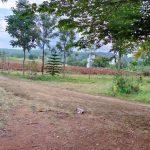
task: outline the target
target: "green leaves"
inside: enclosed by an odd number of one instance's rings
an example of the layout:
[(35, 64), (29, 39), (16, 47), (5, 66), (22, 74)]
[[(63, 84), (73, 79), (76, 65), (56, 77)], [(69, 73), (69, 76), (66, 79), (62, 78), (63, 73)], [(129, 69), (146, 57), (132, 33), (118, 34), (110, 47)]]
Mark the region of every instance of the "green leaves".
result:
[(31, 9), (30, 10), (31, 5), (27, 3), (21, 4), (23, 3), (18, 3), (16, 8), (11, 11), (13, 11), (13, 15), (8, 16), (6, 19), (7, 25), (8, 23), (6, 30), (10, 35), (10, 36), (14, 38), (15, 39), (10, 42), (13, 47), (18, 47), (16, 46), (22, 47), (24, 51), (27, 50), (29, 51), (31, 48), (36, 47), (36, 39), (38, 35), (37, 33), (35, 21), (35, 14), (33, 13), (27, 14), (29, 13)]
[(47, 73), (52, 74), (50, 75), (54, 76), (60, 73), (61, 71), (61, 64), (59, 56), (57, 53), (52, 53), (52, 54), (48, 59), (47, 64), (46, 62), (46, 67), (45, 68)]
[(62, 30), (67, 31), (72, 30), (76, 30), (76, 32), (80, 34), (79, 39), (75, 46), (80, 46), (80, 48), (86, 48), (95, 45), (99, 48), (104, 44), (111, 42), (115, 45), (115, 48), (122, 53), (127, 53), (127, 48), (131, 48), (133, 44), (137, 43), (138, 44), (148, 40), (150, 36), (150, 24), (149, 26), (150, 18), (150, 2), (146, 0), (87, 0), (64, 0), (66, 1), (58, 0), (52, 0), (49, 2), (45, 1), (39, 6), (33, 4), (30, 6), (26, 7), (26, 11), (22, 15), (26, 20), (26, 16), (33, 15), (36, 11), (42, 13), (47, 13), (51, 15), (54, 14), (59, 18), (59, 22), (55, 25)]
[(59, 37), (59, 42), (58, 40), (56, 47), (57, 45), (58, 50), (60, 50), (60, 52), (64, 52), (68, 53), (72, 48), (75, 40), (75, 34), (73, 30), (67, 30), (69, 31), (65, 30), (61, 30), (60, 28), (58, 39)]
[(78, 27), (78, 23), (71, 19), (62, 19), (64, 20), (60, 20), (58, 24), (58, 27), (64, 29), (65, 30), (69, 29), (70, 31), (70, 29), (74, 29)]

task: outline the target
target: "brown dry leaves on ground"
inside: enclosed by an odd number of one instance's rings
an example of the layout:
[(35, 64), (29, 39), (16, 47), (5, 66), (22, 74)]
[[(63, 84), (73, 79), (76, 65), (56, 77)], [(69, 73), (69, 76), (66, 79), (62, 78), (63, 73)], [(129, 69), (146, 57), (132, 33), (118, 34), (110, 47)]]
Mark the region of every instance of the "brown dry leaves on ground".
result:
[[(58, 87), (47, 83), (40, 83), (23, 80), (0, 77), (0, 150), (57, 150), (108, 150), (146, 150), (150, 149), (150, 105), (128, 102), (108, 97), (100, 96), (96, 96), (68, 90), (62, 87)], [(83, 107), (86, 111), (86, 113), (82, 115), (75, 114), (75, 109), (78, 107)]]

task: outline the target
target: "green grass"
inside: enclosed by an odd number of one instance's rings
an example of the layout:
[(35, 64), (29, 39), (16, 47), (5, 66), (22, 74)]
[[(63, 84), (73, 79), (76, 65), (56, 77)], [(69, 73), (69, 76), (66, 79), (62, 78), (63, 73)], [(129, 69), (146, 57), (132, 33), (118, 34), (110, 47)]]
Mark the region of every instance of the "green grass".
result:
[[(67, 74), (65, 78), (64, 78), (61, 76), (57, 76), (53, 77), (49, 75), (43, 75), (38, 74), (34, 80), (36, 81), (40, 81), (45, 82), (52, 85), (52, 84), (57, 87), (60, 87), (65, 89), (79, 92), (86, 93), (94, 95), (102, 95), (111, 96), (113, 95), (111, 91), (111, 89), (113, 85), (113, 76), (105, 75), (95, 75), (91, 76), (91, 78), (89, 81), (88, 75), (75, 75)], [(117, 94), (116, 97), (121, 99), (133, 101), (136, 101), (144, 103), (150, 103), (150, 78), (148, 77), (143, 77), (143, 83), (141, 84), (140, 91), (138, 94)], [(29, 77), (27, 74), (24, 76), (19, 72), (13, 72), (9, 73), (0, 73), (6, 76), (12, 77), (16, 78), (29, 79)]]
[(12, 61), (19, 61), (17, 60), (22, 61), (22, 58), (13, 57), (9, 57), (9, 60)]
[[(8, 61), (10, 62), (14, 62), (22, 64), (22, 62), (23, 58), (11, 57), (9, 57)], [(42, 61), (41, 59), (35, 59), (33, 60), (39, 63), (43, 62)], [(26, 58), (27, 63), (29, 61), (34, 61), (29, 59), (29, 58)]]
[[(77, 76), (79, 75), (75, 76), (70, 75), (68, 76), (67, 74), (65, 78), (60, 75), (54, 76), (48, 75), (44, 75), (38, 74), (33, 80), (37, 81), (41, 81), (56, 82), (64, 82), (79, 83), (93, 83), (97, 82), (97, 79), (95, 78), (93, 78), (89, 80), (88, 76), (81, 76), (83, 75)], [(24, 75), (20, 72), (12, 71), (14, 72), (1, 72), (0, 74), (10, 77), (18, 77), (24, 79), (29, 79), (29, 75), (27, 73)]]

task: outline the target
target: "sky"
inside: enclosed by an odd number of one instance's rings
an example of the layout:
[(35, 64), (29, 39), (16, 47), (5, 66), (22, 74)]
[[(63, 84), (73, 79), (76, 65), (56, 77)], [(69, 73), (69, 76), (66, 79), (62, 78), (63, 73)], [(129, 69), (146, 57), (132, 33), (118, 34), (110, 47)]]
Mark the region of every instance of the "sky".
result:
[[(12, 45), (11, 47), (10, 42), (11, 38), (7, 32), (5, 32), (6, 25), (7, 25), (5, 21), (5, 17), (10, 15), (12, 13), (11, 10), (12, 7), (15, 7), (15, 4), (16, 0), (9, 0), (8, 2), (4, 3), (1, 2), (1, 0), (0, 1), (0, 48), (12, 48)], [(104, 46), (100, 49), (103, 51), (109, 51), (109, 50), (111, 46), (111, 44), (109, 44)], [(38, 4), (42, 3), (45, 0), (29, 0), (30, 3), (34, 3), (36, 2)]]

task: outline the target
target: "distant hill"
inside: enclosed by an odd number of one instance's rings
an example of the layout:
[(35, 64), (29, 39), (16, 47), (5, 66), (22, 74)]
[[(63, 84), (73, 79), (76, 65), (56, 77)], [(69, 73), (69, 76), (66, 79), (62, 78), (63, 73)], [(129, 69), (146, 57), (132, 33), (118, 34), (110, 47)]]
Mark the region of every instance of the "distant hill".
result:
[[(21, 49), (12, 49), (0, 48), (0, 52), (4, 52), (10, 57), (23, 58), (23, 50)], [(87, 60), (87, 59), (89, 55), (89, 53), (87, 52), (80, 52), (74, 51), (76, 52), (72, 52), (72, 54), (68, 56), (70, 57), (74, 58), (72, 59), (78, 61)], [(40, 56), (41, 58), (42, 52), (42, 51), (37, 49), (35, 50), (36, 49), (32, 50), (28, 53), (26, 53), (27, 58), (28, 57), (30, 56), (34, 58), (35, 59), (39, 58)], [(101, 56), (103, 57), (110, 58), (114, 56), (114, 54), (110, 52), (95, 52), (94, 54), (97, 56)], [(126, 62), (132, 62), (133, 60), (133, 58), (132, 57), (128, 57), (126, 56), (122, 59)], [(49, 55), (50, 52), (47, 49), (46, 51), (46, 55)]]
[[(86, 59), (88, 58), (89, 54), (88, 52), (73, 52), (75, 53), (71, 54), (72, 57), (76, 57), (77, 60), (81, 60)], [(114, 54), (109, 52), (96, 52), (94, 53), (96, 56), (100, 56), (110, 58), (114, 56)]]
[[(23, 50), (21, 49), (10, 49), (0, 48), (0, 52), (5, 52), (7, 56), (8, 55), (10, 57), (23, 58)], [(31, 55), (32, 55), (36, 58), (37, 58), (41, 55), (41, 51), (39, 50), (32, 50), (28, 53), (26, 53), (27, 57)]]

